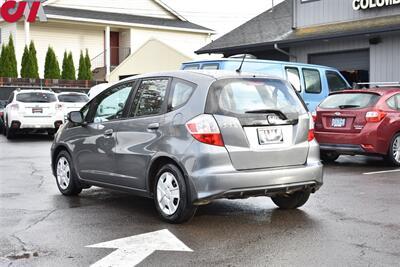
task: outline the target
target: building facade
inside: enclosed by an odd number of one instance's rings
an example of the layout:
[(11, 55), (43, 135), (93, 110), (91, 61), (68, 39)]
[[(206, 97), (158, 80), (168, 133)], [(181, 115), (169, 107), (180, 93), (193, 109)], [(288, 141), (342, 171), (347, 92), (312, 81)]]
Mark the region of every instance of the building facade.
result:
[[(35, 43), (39, 65), (39, 74), (43, 76), (45, 56), (49, 45), (54, 49), (61, 66), (64, 51), (71, 51), (73, 55), (76, 69), (78, 69), (80, 51), (88, 49), (91, 60), (95, 78), (101, 80), (117, 80), (126, 76), (152, 71), (178, 69), (183, 59), (190, 60), (196, 56), (193, 51), (207, 43), (213, 31), (190, 22), (159, 0), (139, 0), (131, 1), (115, 0), (111, 1), (103, 0), (50, 0), (43, 3), (48, 22), (27, 23), (22, 20), (16, 23), (0, 22), (0, 43), (7, 43), (11, 33), (14, 38), (19, 69), (24, 48), (31, 40)], [(132, 55), (144, 53), (149, 56), (145, 62)], [(154, 40), (165, 45), (162, 49), (150, 44)], [(120, 65), (137, 66), (131, 73)], [(166, 47), (170, 49), (168, 60), (164, 56)], [(152, 61), (152, 68), (148, 63)]]
[[(350, 82), (400, 82), (400, 1), (362, 0), (286, 0), (272, 9), (261, 14), (257, 17), (210, 44), (197, 51), (197, 53), (221, 53), (227, 56), (243, 53), (253, 54), (259, 58), (285, 60), (324, 65), (337, 68), (343, 73)], [(236, 37), (237, 41), (232, 40)]]

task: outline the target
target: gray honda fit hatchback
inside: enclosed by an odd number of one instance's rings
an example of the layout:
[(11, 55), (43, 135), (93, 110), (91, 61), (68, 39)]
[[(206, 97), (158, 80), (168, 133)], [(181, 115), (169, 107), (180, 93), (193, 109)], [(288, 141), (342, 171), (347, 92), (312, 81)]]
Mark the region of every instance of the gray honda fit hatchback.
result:
[(319, 156), (319, 147), (314, 138), (313, 124), (307, 109), (293, 88), (285, 81), (277, 78), (219, 71), (175, 71), (137, 76), (124, 80), (109, 88), (97, 96), (78, 112), (71, 112), (68, 116), (68, 121), (57, 134), (51, 149), (53, 171), (59, 189), (63, 195), (76, 195), (93, 185), (126, 191), (143, 196), (153, 198), (158, 212), (163, 219), (172, 223), (183, 223), (194, 216), (197, 206), (222, 198), (234, 199), (261, 196), (271, 197), (274, 203), (282, 209), (298, 208), (306, 203), (310, 195), (321, 187), (323, 180), (323, 171)]

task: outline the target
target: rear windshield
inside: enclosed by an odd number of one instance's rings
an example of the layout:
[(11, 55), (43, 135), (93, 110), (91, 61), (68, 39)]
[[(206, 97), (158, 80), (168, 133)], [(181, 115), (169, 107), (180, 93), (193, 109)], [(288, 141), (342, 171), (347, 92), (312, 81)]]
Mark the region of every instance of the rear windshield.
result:
[(23, 93), (17, 94), (16, 99), (16, 101), (27, 103), (47, 103), (56, 102), (57, 100), (55, 94), (49, 93), (35, 92), (31, 92), (33, 93)]
[(58, 100), (61, 102), (74, 103), (78, 102), (83, 103), (90, 101), (89, 100), (88, 96), (84, 95), (67, 94), (65, 95), (60, 95), (58, 96)]
[(241, 115), (253, 112), (268, 110), (276, 110), (281, 112), (287, 116), (303, 114), (307, 112), (305, 108), (292, 87), (286, 82), (276, 79), (226, 79), (215, 82), (211, 87), (210, 93), (208, 98), (206, 112), (215, 114), (228, 115)]
[(330, 96), (320, 104), (320, 108), (333, 109), (351, 109), (364, 108), (374, 106), (380, 97), (379, 95), (370, 93), (343, 93), (339, 94), (335, 94)]

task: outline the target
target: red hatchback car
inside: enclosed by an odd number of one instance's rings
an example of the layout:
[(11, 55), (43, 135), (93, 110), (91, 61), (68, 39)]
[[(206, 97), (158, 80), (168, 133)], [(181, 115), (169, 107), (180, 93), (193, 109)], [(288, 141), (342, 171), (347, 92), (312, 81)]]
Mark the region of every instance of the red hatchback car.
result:
[(334, 161), (341, 155), (380, 155), (385, 157), (389, 163), (400, 167), (400, 88), (372, 88), (374, 89), (348, 90), (333, 93), (319, 105), (316, 112), (315, 123), (315, 137), (320, 144), (321, 152), (321, 159), (326, 162)]

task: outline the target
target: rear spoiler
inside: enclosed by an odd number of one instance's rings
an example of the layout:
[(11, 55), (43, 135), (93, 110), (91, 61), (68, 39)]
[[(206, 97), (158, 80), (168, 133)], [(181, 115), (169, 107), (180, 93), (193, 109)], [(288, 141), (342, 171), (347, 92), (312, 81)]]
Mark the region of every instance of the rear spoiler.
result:
[(361, 83), (353, 83), (353, 89), (360, 89), (377, 88), (387, 88), (400, 87), (400, 82), (365, 82)]

